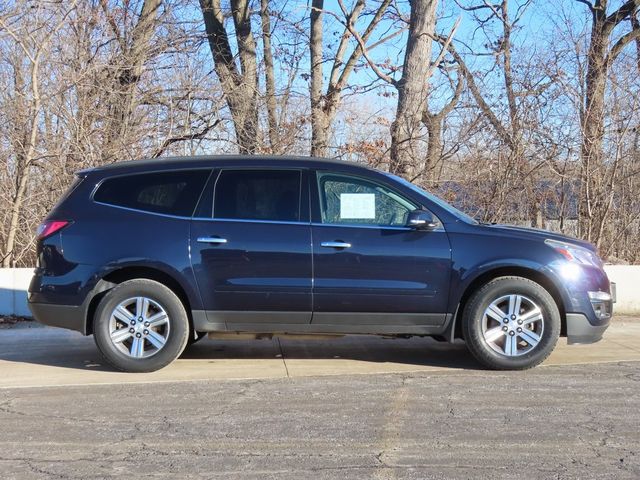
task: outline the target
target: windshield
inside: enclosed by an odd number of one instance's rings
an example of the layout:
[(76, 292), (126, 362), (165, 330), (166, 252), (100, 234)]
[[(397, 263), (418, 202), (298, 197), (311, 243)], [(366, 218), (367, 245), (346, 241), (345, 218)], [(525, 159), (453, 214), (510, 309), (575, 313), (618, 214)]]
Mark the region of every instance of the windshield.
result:
[(467, 223), (478, 224), (477, 220), (463, 212), (457, 209), (443, 200), (408, 181), (398, 176), (386, 172), (385, 175), (401, 183), (416, 192), (428, 198), (429, 200), (453, 215), (457, 218)]

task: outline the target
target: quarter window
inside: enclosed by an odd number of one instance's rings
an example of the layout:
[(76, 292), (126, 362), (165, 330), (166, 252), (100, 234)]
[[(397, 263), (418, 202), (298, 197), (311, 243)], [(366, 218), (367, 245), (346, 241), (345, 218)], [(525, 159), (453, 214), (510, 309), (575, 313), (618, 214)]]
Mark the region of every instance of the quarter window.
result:
[(100, 186), (94, 195), (94, 200), (98, 202), (118, 206), (156, 213), (168, 214), (178, 216), (191, 216), (206, 181), (210, 173), (210, 170), (193, 170), (191, 171), (179, 171), (137, 174), (117, 177), (105, 180)]
[(361, 178), (329, 173), (318, 173), (318, 182), (322, 222), (328, 224), (347, 224), (381, 226), (406, 226), (408, 212), (415, 210), (417, 206), (387, 187)]
[(301, 172), (296, 170), (222, 170), (216, 183), (214, 199), (214, 218), (226, 219), (261, 220), (276, 221), (299, 221), (300, 209)]

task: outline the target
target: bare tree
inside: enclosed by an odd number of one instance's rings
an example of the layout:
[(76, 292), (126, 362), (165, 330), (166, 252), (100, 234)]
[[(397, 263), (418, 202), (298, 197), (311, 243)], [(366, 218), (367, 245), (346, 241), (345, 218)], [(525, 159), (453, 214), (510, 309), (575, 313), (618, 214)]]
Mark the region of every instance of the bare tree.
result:
[(422, 122), (427, 129), (428, 135), (427, 152), (426, 159), (422, 162), (415, 160), (415, 177), (411, 180), (418, 180), (418, 176), (429, 175), (429, 171), (435, 168), (442, 158), (443, 152), (443, 145), (442, 132), (445, 120), (457, 105), (463, 92), (464, 84), (464, 77), (458, 72), (453, 93), (449, 101), (447, 101), (441, 109), (437, 111), (432, 111), (429, 107), (429, 97), (422, 115)]
[(275, 78), (275, 74), (271, 38), (272, 34), (270, 17), (269, 0), (261, 0), (261, 18), (265, 81), (265, 91), (267, 111), (269, 144), (272, 152), (276, 150), (279, 143), (278, 138), (278, 131), (277, 108)]
[(201, 9), (204, 20), (206, 32), (216, 72), (224, 92), (226, 101), (232, 117), (235, 130), (238, 147), (241, 153), (253, 153), (257, 150), (258, 140), (258, 79), (256, 53), (256, 43), (251, 27), (251, 14), (248, 0), (231, 0), (231, 10), (234, 26), (240, 66), (238, 67), (224, 23), (225, 17), (219, 0), (200, 0)]
[(395, 119), (391, 127), (390, 169), (393, 172), (410, 177), (416, 177), (415, 160), (420, 155), (415, 147), (415, 139), (421, 126), (422, 118), (427, 106), (427, 95), (429, 78), (432, 72), (431, 63), (432, 41), (435, 32), (436, 16), (438, 0), (416, 0), (411, 3), (411, 10), (409, 24), (409, 30), (401, 78), (395, 85), (398, 91), (398, 101)]
[[(62, 14), (60, 19), (55, 22), (55, 11), (53, 16), (54, 24), (43, 32), (43, 28), (47, 23), (31, 25), (30, 30), (18, 29), (12, 25), (14, 18), (8, 17), (0, 17), (0, 25), (16, 44), (24, 55), (28, 63), (28, 80), (21, 78), (21, 72), (16, 68), (16, 87), (17, 93), (25, 98), (27, 111), (24, 120), (22, 141), (17, 145), (17, 151), (15, 169), (15, 192), (11, 199), (9, 224), (3, 248), (2, 263), (3, 267), (15, 266), (15, 257), (16, 239), (28, 184), (32, 174), (34, 165), (37, 161), (37, 150), (39, 141), (40, 125), (40, 120), (42, 113), (42, 93), (40, 89), (40, 70), (43, 57), (51, 46), (51, 40), (53, 36), (63, 25), (68, 15), (76, 6), (74, 0)], [(17, 28), (23, 27), (24, 23), (19, 23)], [(16, 11), (16, 16), (22, 15)]]
[(602, 226), (605, 220), (604, 212), (608, 209), (607, 205), (612, 201), (611, 191), (607, 186), (608, 182), (601, 182), (602, 169), (605, 163), (604, 152), (605, 126), (605, 100), (608, 74), (612, 64), (628, 44), (640, 37), (640, 27), (632, 24), (633, 29), (622, 35), (616, 40), (612, 38), (617, 27), (627, 19), (633, 16), (640, 6), (640, 0), (628, 0), (612, 13), (607, 12), (608, 0), (596, 0), (592, 3), (587, 0), (576, 0), (588, 6), (592, 21), (590, 43), (588, 53), (588, 66), (585, 81), (585, 95), (583, 109), (581, 113), (582, 137), (581, 155), (582, 159), (580, 213), (580, 234), (586, 239), (600, 245)]
[(127, 143), (133, 115), (139, 100), (136, 94), (136, 87), (140, 80), (145, 63), (149, 57), (152, 39), (159, 23), (161, 0), (144, 0), (137, 20), (130, 32), (121, 28), (111, 8), (106, 0), (100, 0), (100, 4), (111, 28), (120, 50), (120, 54), (115, 60), (115, 72), (112, 90), (113, 95), (109, 103), (111, 110), (106, 127), (104, 131), (105, 144), (102, 149), (103, 153), (102, 162), (111, 162), (117, 160), (116, 152), (120, 150), (117, 146)]
[[(331, 128), (340, 104), (342, 93), (348, 85), (350, 75), (365, 52), (383, 44), (390, 38), (394, 36), (399, 32), (393, 33), (367, 46), (367, 43), (389, 7), (391, 0), (382, 0), (376, 8), (371, 19), (361, 34), (357, 31), (355, 26), (366, 6), (366, 0), (357, 0), (349, 11), (342, 0), (338, 1), (341, 11), (341, 16), (333, 12), (324, 10), (324, 0), (313, 0), (310, 16), (310, 56), (311, 66), (310, 77), (311, 121), (312, 125), (311, 156), (326, 156)], [(345, 26), (333, 59), (326, 91), (324, 90), (323, 67), (325, 61), (323, 45), (323, 19), (325, 14), (331, 14)], [(351, 38), (356, 38), (357, 43), (347, 58)]]

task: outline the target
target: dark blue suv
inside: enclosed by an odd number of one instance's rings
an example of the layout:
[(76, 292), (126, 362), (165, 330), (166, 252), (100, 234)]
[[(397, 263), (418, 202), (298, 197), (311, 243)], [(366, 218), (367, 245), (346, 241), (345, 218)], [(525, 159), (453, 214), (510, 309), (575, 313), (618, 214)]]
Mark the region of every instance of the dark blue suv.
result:
[(592, 244), (546, 231), (482, 224), (401, 178), (356, 164), (308, 158), (226, 157), (170, 158), (121, 163), (79, 172), (75, 182), (38, 229), (38, 265), (29, 289), (29, 306), (38, 322), (91, 334), (104, 357), (118, 369), (137, 372), (157, 370), (177, 358), (188, 344), (205, 335), (251, 334), (257, 337), (292, 334), (326, 335), (365, 334), (392, 336), (428, 336), (451, 342), (461, 337), (481, 364), (494, 369), (523, 369), (537, 365), (549, 355), (563, 333), (571, 344), (599, 341), (612, 315), (611, 285)]

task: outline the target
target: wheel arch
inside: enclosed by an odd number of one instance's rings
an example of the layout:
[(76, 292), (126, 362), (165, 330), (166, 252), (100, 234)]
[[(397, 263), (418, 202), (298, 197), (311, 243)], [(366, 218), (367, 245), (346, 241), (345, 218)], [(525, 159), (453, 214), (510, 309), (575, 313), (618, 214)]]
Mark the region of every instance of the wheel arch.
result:
[(110, 271), (98, 280), (93, 290), (93, 295), (88, 305), (86, 319), (86, 334), (89, 335), (93, 333), (93, 324), (95, 312), (100, 301), (106, 293), (117, 285), (126, 281), (141, 278), (156, 281), (166, 286), (170, 289), (177, 295), (184, 307), (189, 321), (189, 327), (193, 332), (193, 323), (191, 302), (185, 289), (175, 277), (163, 270), (157, 268), (146, 266), (130, 265), (115, 269)]
[(496, 278), (508, 276), (516, 276), (526, 278), (539, 284), (548, 291), (553, 298), (559, 310), (561, 321), (561, 335), (566, 335), (566, 310), (562, 292), (554, 280), (544, 273), (539, 270), (531, 268), (519, 266), (501, 266), (482, 272), (477, 275), (467, 284), (457, 302), (457, 306), (453, 319), (453, 323), (448, 336), (452, 342), (455, 338), (463, 338), (461, 323), (462, 314), (464, 310), (466, 303), (472, 294), (481, 286)]

